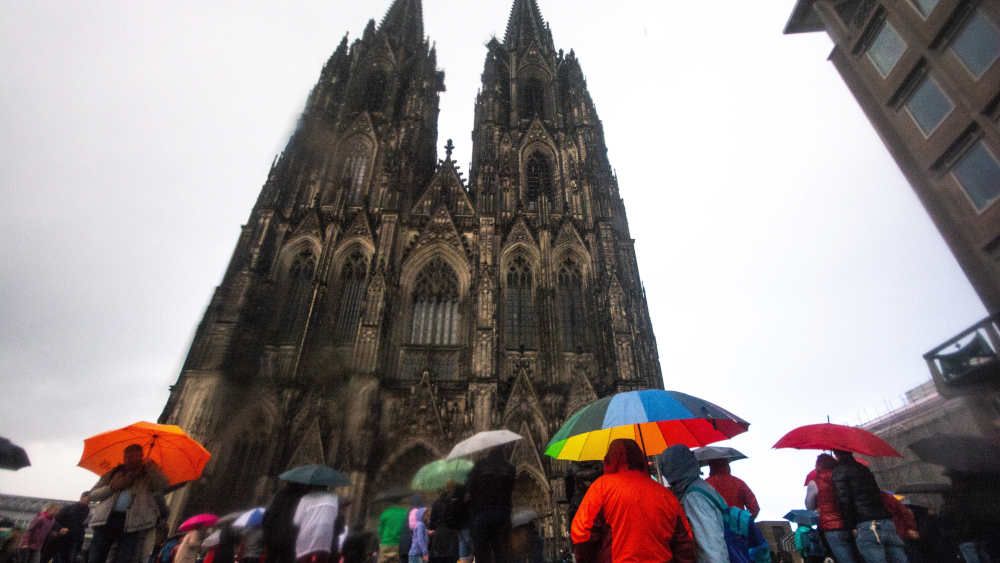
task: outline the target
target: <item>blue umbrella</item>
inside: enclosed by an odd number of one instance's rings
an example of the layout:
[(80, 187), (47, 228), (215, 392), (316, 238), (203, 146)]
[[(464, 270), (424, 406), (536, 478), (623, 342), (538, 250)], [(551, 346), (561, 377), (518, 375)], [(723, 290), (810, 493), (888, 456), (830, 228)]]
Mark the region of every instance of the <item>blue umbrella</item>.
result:
[(818, 512), (811, 510), (799, 509), (795, 509), (788, 512), (783, 518), (797, 524), (809, 526), (818, 525)]
[(311, 485), (331, 486), (335, 487), (340, 486), (347, 486), (351, 484), (348, 478), (342, 473), (328, 466), (319, 464), (311, 464), (294, 468), (279, 475), (280, 479), (287, 481)]

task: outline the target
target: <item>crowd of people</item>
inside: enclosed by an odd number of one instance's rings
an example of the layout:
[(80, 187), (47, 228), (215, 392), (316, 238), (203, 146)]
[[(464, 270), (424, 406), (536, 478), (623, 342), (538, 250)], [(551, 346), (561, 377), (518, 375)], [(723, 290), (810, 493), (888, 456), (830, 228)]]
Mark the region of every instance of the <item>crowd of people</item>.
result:
[[(162, 493), (168, 482), (154, 462), (143, 459), (141, 446), (126, 447), (123, 462), (109, 471), (75, 503), (47, 506), (21, 533), (0, 522), (1, 563), (373, 563), (496, 563), (545, 561), (534, 511), (514, 512), (512, 498), (516, 474), (504, 446), (494, 448), (474, 464), (463, 485), (451, 480), (429, 506), (420, 494), (413, 494), (406, 504), (394, 501), (380, 511), (376, 530), (366, 531), (362, 524), (346, 525), (346, 506), (350, 503), (322, 485), (285, 482), (258, 519), (234, 518), (183, 526), (170, 537), (161, 528), (168, 514)], [(708, 478), (701, 477), (701, 464), (689, 448), (675, 444), (660, 454), (652, 466), (640, 446), (630, 438), (611, 441), (602, 465), (590, 462), (574, 464), (565, 481), (572, 555), (563, 551), (561, 560), (583, 563), (630, 562), (735, 563), (772, 561), (773, 553), (754, 522), (761, 508), (749, 485), (733, 475), (727, 459), (711, 460)], [(989, 562), (993, 547), (987, 540), (956, 543), (950, 552), (936, 545), (931, 552), (911, 510), (878, 487), (872, 472), (849, 452), (834, 450), (834, 455), (820, 454), (806, 480), (805, 506), (818, 515), (818, 530), (804, 522), (795, 533), (795, 546), (807, 562), (863, 563), (941, 561)], [(93, 531), (88, 546), (84, 540), (87, 528)]]

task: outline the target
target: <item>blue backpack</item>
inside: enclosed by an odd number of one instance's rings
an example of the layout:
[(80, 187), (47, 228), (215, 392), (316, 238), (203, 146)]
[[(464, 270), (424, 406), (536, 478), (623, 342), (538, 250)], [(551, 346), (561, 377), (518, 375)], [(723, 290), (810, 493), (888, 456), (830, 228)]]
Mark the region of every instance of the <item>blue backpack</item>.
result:
[(696, 485), (688, 490), (697, 492), (710, 500), (722, 514), (724, 535), (731, 563), (762, 563), (770, 561), (770, 550), (750, 512), (740, 508), (727, 506), (721, 496)]

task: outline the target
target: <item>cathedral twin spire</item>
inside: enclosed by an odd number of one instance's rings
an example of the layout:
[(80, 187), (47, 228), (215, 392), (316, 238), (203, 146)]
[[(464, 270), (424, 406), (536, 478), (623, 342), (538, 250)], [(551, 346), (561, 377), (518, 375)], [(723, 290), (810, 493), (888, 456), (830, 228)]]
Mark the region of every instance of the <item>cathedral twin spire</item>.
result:
[(541, 16), (536, 0), (514, 0), (507, 25), (503, 43), (508, 49), (520, 50), (530, 45), (532, 41), (537, 40), (540, 46), (554, 52), (554, 47), (551, 32)]
[(386, 13), (381, 22), (379, 29), (385, 32), (399, 46), (411, 46), (419, 45), (424, 39), (422, 15), (422, 0), (395, 0)]
[[(554, 51), (551, 32), (542, 17), (536, 0), (514, 0), (507, 25), (503, 43), (507, 48), (521, 49), (529, 45), (532, 41), (537, 40), (542, 47)], [(412, 46), (421, 42), (424, 37), (421, 0), (394, 0), (378, 27), (400, 45)]]

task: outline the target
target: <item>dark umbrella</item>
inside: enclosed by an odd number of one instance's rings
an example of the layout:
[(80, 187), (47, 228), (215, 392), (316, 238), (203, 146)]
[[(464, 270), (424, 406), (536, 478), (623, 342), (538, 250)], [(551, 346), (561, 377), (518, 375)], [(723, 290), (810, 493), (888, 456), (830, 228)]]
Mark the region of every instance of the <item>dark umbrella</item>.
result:
[(701, 465), (707, 465), (710, 461), (721, 460), (733, 461), (747, 459), (746, 455), (731, 447), (717, 446), (706, 446), (692, 450)]
[(347, 486), (351, 484), (348, 478), (342, 473), (328, 466), (319, 464), (311, 464), (294, 468), (279, 475), (279, 479), (308, 485), (333, 486)]
[(1000, 473), (1000, 445), (987, 439), (975, 436), (941, 434), (913, 442), (909, 447), (921, 460), (940, 465), (952, 470), (969, 473)]
[(893, 492), (900, 494), (942, 494), (951, 490), (951, 485), (946, 483), (932, 482), (917, 482), (913, 483), (905, 484), (895, 488)]
[(404, 487), (393, 487), (382, 491), (375, 495), (371, 502), (388, 502), (397, 501), (408, 497), (414, 493), (411, 489)]
[(0, 437), (0, 468), (15, 470), (32, 465), (24, 449), (14, 444), (7, 438)]
[(797, 524), (809, 526), (818, 525), (818, 512), (811, 510), (799, 509), (795, 509), (788, 512), (783, 518)]

